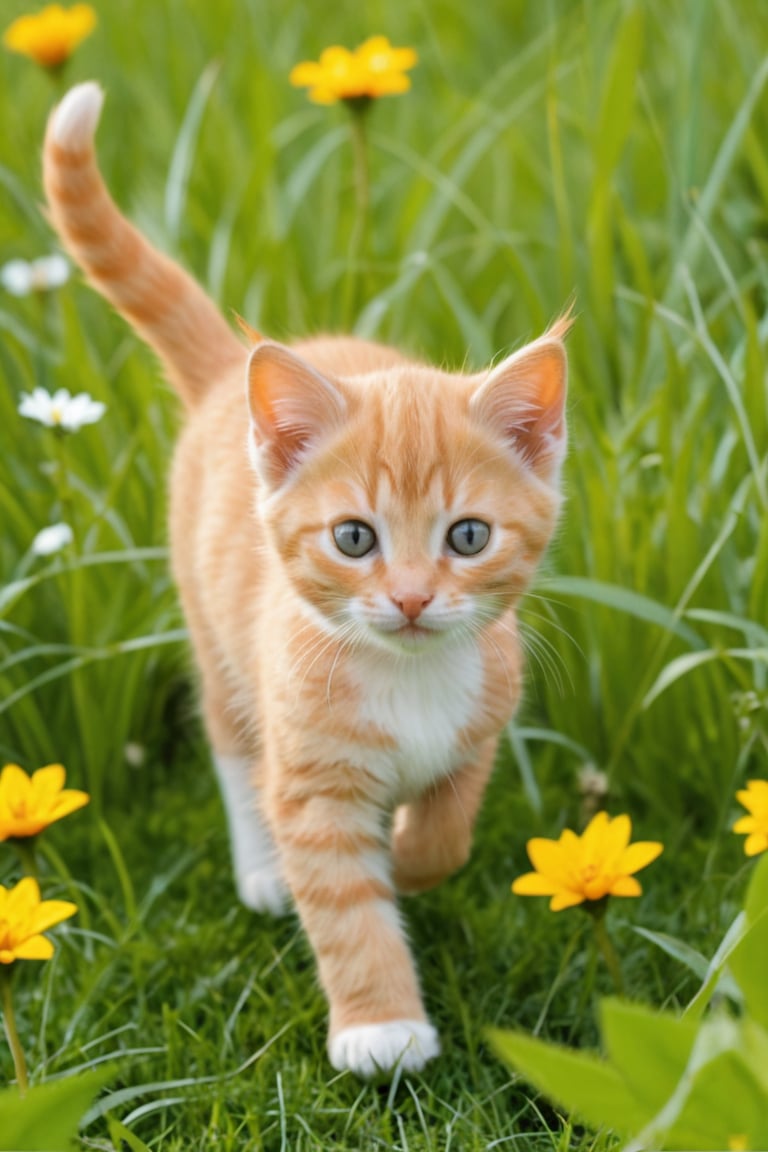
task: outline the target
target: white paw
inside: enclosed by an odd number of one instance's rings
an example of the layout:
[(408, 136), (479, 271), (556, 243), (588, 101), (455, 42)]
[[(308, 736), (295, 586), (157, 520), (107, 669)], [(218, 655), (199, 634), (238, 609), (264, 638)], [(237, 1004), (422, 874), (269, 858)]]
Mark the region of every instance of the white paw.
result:
[(267, 913), (277, 917), (285, 915), (290, 911), (290, 903), (288, 889), (283, 879), (272, 867), (263, 867), (259, 869), (239, 874), (235, 877), (240, 901), (253, 911)]
[(376, 1024), (357, 1026), (342, 1030), (329, 1040), (329, 1056), (331, 1064), (339, 1071), (349, 1070), (362, 1077), (369, 1078), (380, 1072), (390, 1072), (397, 1066), (406, 1071), (413, 1072), (421, 1070), (428, 1061), (439, 1055), (440, 1047), (437, 1032), (431, 1024), (419, 1021), (395, 1020)]

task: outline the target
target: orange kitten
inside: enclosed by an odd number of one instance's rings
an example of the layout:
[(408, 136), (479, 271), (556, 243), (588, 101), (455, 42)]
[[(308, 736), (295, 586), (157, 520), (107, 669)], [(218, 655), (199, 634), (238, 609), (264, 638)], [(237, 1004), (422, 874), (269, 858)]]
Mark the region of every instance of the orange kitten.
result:
[(418, 1070), (439, 1051), (397, 910), (396, 892), (427, 888), (464, 865), (500, 735), (519, 702), (522, 658), (514, 611), (552, 534), (560, 502), (559, 473), (565, 447), (566, 319), (491, 370), (472, 375), (449, 373), (412, 361), (391, 349), (349, 338), (322, 337), (287, 347), (264, 339), (245, 349), (194, 280), (158, 252), (117, 212), (98, 174), (92, 141), (104, 97), (91, 82), (72, 89), (51, 116), (43, 155), (51, 222), (89, 278), (158, 353), (186, 408), (186, 423), (175, 454), (171, 486), (172, 560), (201, 676), (203, 711), (230, 827), (236, 883), (242, 900), (253, 909), (280, 913), (291, 896), (312, 944), (330, 1008), (329, 1055), (334, 1067), (367, 1075), (396, 1066)]

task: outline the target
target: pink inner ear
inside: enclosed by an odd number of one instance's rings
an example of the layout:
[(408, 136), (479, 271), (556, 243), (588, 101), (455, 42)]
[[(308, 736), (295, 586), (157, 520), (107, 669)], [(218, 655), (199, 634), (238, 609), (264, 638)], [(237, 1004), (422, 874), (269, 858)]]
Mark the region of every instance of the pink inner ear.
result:
[(471, 398), (470, 413), (477, 419), (490, 426), (508, 442), (534, 470), (547, 471), (560, 465), (565, 449), (565, 401), (567, 385), (567, 362), (564, 347), (560, 341), (545, 336), (511, 356), (490, 373)]
[(342, 423), (346, 414), (346, 401), (339, 389), (319, 373), (307, 362), (283, 346), (264, 341), (252, 351), (248, 366), (247, 394), (255, 439), (259, 447), (264, 450), (267, 478), (277, 483), (285, 479), (311, 451), (313, 445)]

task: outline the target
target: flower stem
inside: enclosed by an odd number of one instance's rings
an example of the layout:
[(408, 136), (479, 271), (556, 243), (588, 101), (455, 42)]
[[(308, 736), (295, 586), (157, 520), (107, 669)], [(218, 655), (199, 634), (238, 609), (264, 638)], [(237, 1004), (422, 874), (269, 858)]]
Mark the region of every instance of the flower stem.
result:
[(595, 943), (604, 960), (612, 978), (616, 992), (622, 998), (625, 994), (623, 977), (618, 956), (606, 927), (605, 920), (605, 910), (603, 909), (592, 914)]
[(12, 840), (19, 856), (24, 870), (26, 874), (36, 880), (39, 880), (39, 869), (35, 846), (36, 844), (36, 837), (17, 837)]
[(358, 305), (362, 275), (362, 262), (365, 249), (370, 196), (370, 176), (366, 129), (367, 104), (350, 104), (350, 124), (354, 163), (355, 212), (347, 255), (347, 264), (342, 296), (342, 315), (345, 332), (351, 328)]
[(28, 1087), (28, 1078), (25, 1058), (18, 1034), (13, 1006), (11, 990), (11, 975), (9, 971), (3, 970), (0, 974), (0, 1000), (2, 1008), (5, 1032), (12, 1055), (19, 1092), (22, 1096), (26, 1094)]

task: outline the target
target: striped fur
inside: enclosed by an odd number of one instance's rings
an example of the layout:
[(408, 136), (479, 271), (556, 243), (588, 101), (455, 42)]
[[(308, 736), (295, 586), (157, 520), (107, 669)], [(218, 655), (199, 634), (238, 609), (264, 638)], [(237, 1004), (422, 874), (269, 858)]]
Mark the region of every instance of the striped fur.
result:
[[(334, 1066), (367, 1075), (396, 1066), (417, 1070), (440, 1049), (426, 1013), (398, 911), (395, 892), (427, 888), (464, 864), (499, 736), (519, 700), (522, 661), (514, 611), (551, 536), (559, 506), (559, 472), (565, 446), (566, 316), (539, 339), (485, 373), (458, 375), (413, 362), (392, 349), (344, 337), (320, 337), (287, 348), (253, 334), (250, 352), (236, 339), (205, 294), (179, 267), (153, 249), (114, 207), (97, 170), (92, 140), (103, 100), (96, 84), (73, 89), (51, 116), (43, 155), (50, 218), (66, 246), (96, 286), (157, 352), (188, 410), (172, 469), (170, 526), (173, 564), (200, 670), (203, 710), (230, 826), (237, 883), (242, 899), (256, 909), (279, 912), (290, 893), (313, 946), (330, 1009), (329, 1053)], [(460, 556), (447, 543), (451, 526), (470, 517), (490, 525), (489, 543), (475, 556)], [(350, 519), (371, 526), (377, 545), (358, 559), (341, 553), (332, 529)]]

